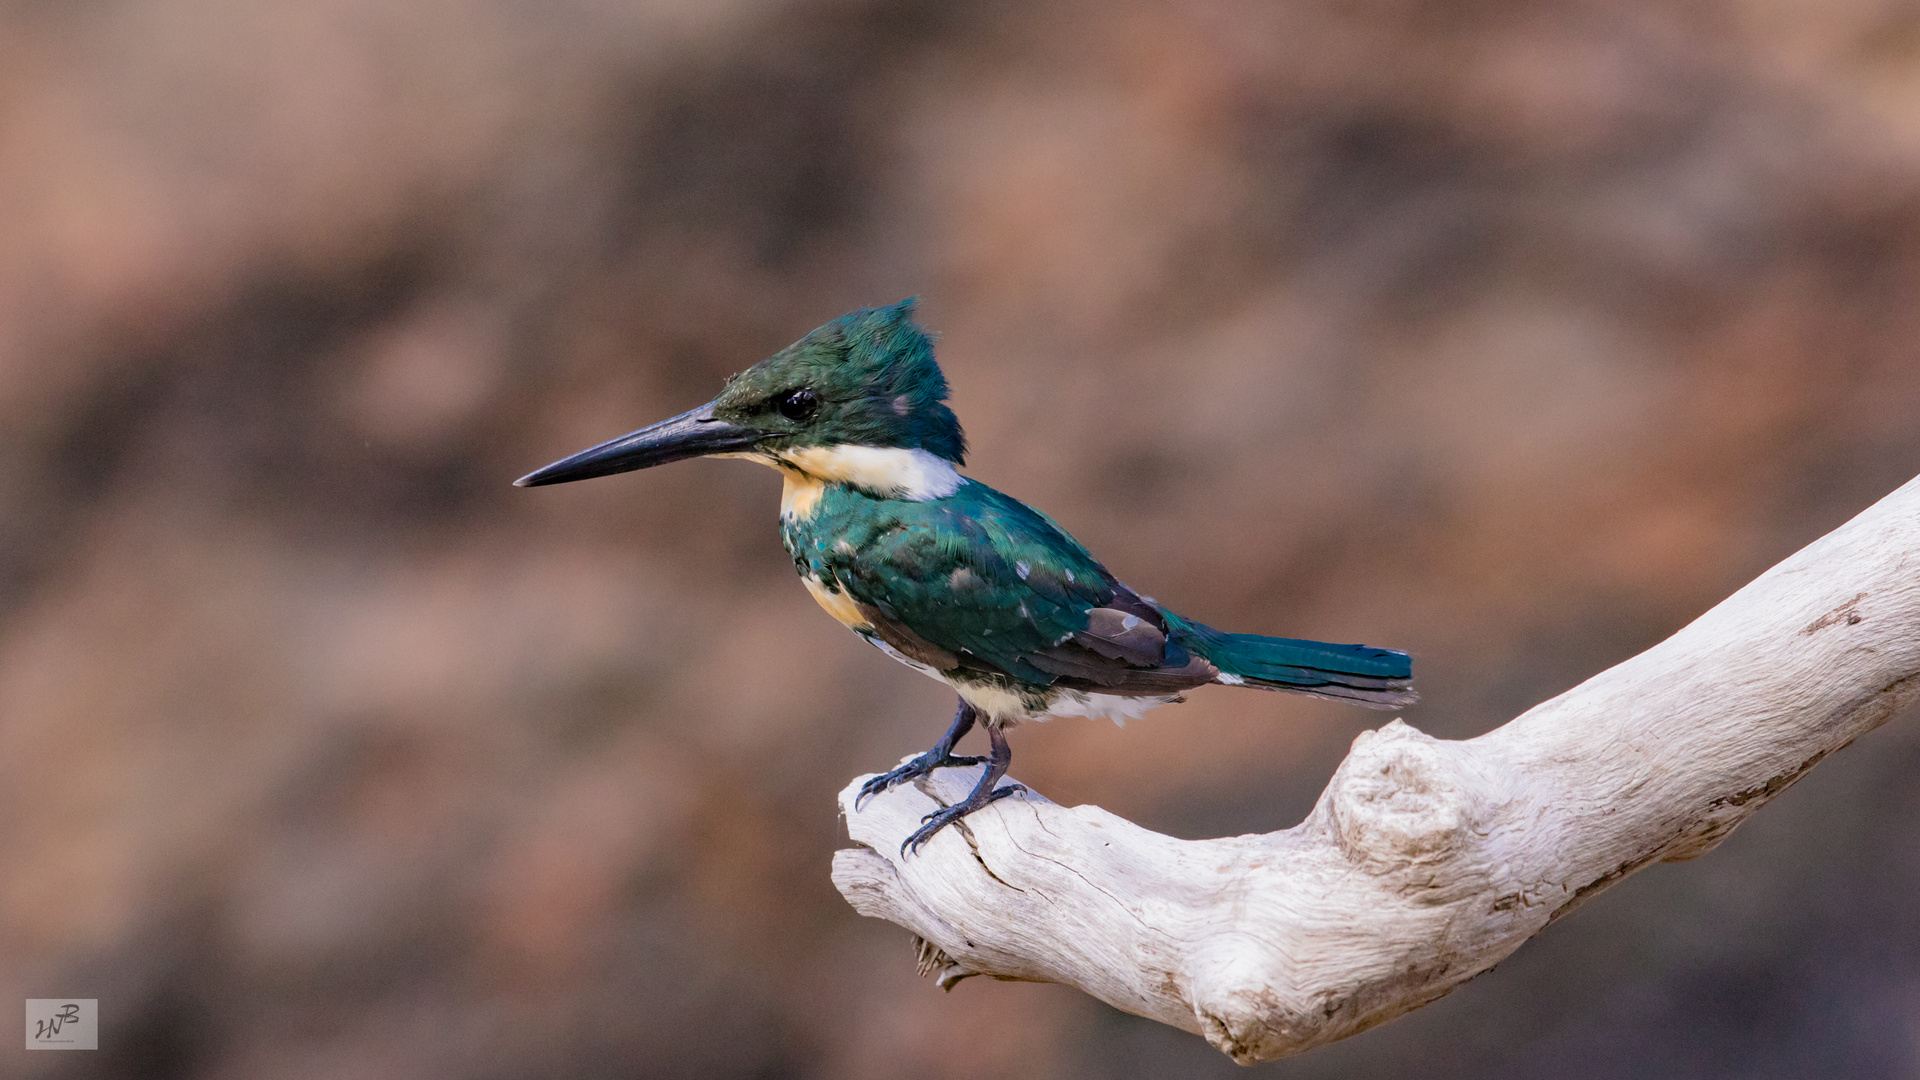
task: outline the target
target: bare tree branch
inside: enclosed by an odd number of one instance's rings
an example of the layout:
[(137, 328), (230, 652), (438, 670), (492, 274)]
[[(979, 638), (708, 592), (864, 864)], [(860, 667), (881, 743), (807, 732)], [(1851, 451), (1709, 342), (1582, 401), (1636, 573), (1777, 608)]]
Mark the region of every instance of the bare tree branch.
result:
[(1476, 739), (1437, 741), (1397, 720), (1360, 736), (1305, 822), (1276, 833), (1186, 842), (1156, 834), (1092, 806), (1064, 808), (1033, 794), (1002, 799), (903, 859), (898, 845), (928, 811), (964, 796), (979, 774), (972, 768), (946, 770), (853, 808), (859, 777), (839, 796), (856, 847), (836, 853), (832, 879), (858, 912), (902, 924), (921, 938), (922, 969), (939, 972), (943, 986), (970, 974), (1071, 984), (1121, 1009), (1199, 1033), (1242, 1064), (1277, 1058), (1346, 1037), (1432, 1001), (1491, 966), (1591, 895), (1654, 861), (1697, 857), (1824, 757), (1885, 721), (1920, 689), (1920, 478), (1766, 573), (1659, 645)]

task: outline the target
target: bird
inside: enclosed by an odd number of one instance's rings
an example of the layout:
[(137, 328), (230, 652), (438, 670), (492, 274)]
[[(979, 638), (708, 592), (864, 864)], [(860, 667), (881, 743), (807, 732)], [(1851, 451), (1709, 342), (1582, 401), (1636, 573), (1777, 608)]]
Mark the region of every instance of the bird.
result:
[[(930, 749), (863, 783), (854, 805), (941, 768), (986, 765), (969, 796), (926, 815), (901, 846), (902, 858), (915, 853), (942, 829), (1023, 787), (1004, 778), (1012, 757), (1007, 730), (1028, 719), (1080, 715), (1125, 721), (1207, 684), (1296, 692), (1389, 710), (1414, 703), (1410, 654), (1392, 649), (1224, 632), (1183, 616), (1122, 583), (1051, 517), (960, 472), (968, 448), (929, 334), (914, 320), (916, 297), (847, 313), (729, 379), (714, 399), (702, 406), (558, 460), (515, 481), (522, 488), (577, 481), (699, 457), (746, 459), (781, 472), (780, 538), (807, 590), (826, 612), (890, 657), (953, 688), (959, 701), (946, 732)], [(987, 757), (955, 755), (955, 746), (978, 723), (990, 741)]]

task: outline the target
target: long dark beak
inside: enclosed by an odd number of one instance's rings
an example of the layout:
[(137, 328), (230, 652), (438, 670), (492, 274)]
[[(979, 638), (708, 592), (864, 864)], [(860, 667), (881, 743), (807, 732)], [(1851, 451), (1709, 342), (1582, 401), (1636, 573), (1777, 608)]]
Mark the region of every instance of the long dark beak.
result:
[(645, 468), (694, 457), (749, 449), (765, 432), (739, 426), (715, 418), (710, 404), (601, 444), (550, 464), (515, 481), (515, 486), (529, 487), (574, 481)]

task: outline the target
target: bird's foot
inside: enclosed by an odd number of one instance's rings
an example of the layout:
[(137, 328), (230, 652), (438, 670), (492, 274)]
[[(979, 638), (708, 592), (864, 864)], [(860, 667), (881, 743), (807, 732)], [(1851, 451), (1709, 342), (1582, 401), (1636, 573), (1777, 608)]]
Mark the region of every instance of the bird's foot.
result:
[(856, 798), (855, 811), (859, 810), (865, 801), (900, 784), (929, 775), (938, 768), (977, 765), (985, 762), (987, 758), (972, 756), (957, 756), (950, 753), (930, 750), (885, 773), (875, 776), (863, 784)]
[(923, 826), (910, 835), (901, 845), (902, 857), (916, 853), (919, 848), (941, 829), (980, 809), (993, 802), (1017, 792), (1028, 790), (1020, 783), (1010, 783), (1005, 786), (984, 792), (977, 788), (967, 799), (929, 814), (923, 818)]

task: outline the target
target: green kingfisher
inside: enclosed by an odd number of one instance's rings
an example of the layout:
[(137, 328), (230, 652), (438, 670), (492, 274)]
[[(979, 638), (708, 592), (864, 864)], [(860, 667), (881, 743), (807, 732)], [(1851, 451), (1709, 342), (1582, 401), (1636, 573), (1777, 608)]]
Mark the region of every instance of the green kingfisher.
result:
[[(968, 798), (929, 814), (901, 848), (910, 854), (945, 826), (1020, 788), (1000, 785), (1011, 758), (1005, 731), (1022, 720), (1070, 714), (1128, 720), (1206, 683), (1291, 691), (1391, 709), (1412, 703), (1410, 655), (1389, 649), (1221, 632), (1181, 616), (1123, 584), (1051, 518), (961, 473), (966, 444), (928, 334), (914, 322), (912, 298), (890, 306), (859, 310), (832, 321), (727, 381), (712, 402), (540, 468), (515, 483), (532, 487), (614, 474), (699, 456), (742, 458), (773, 467), (782, 474), (781, 538), (806, 588), (826, 612), (894, 659), (952, 687), (960, 699), (950, 727), (930, 750), (865, 783), (855, 803), (945, 766), (987, 765)], [(987, 758), (955, 756), (954, 747), (977, 722), (984, 726), (991, 746)]]

